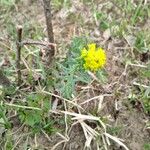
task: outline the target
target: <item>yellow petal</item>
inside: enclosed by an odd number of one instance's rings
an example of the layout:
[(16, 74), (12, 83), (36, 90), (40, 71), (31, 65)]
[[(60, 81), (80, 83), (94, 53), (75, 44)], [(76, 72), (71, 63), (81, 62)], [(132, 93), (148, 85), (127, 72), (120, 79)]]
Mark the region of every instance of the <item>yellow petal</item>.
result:
[(96, 49), (96, 44), (94, 43), (90, 43), (92, 44), (88, 44), (88, 47), (89, 51), (95, 51)]

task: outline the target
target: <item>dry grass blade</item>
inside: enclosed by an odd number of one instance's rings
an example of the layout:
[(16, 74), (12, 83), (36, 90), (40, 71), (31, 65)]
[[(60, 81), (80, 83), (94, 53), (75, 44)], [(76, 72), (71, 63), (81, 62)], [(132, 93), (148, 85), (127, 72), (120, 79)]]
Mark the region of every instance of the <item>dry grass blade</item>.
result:
[(12, 107), (20, 108), (27, 109), (35, 110), (42, 111), (42, 109), (37, 107), (32, 107), (19, 105), (8, 103), (4, 103), (4, 105)]
[(97, 96), (96, 96), (84, 101), (85, 102), (80, 103), (80, 105), (82, 105), (89, 102), (93, 100), (99, 99), (100, 98), (101, 100), (101, 97), (110, 96), (114, 96), (111, 94), (105, 94)]
[(56, 134), (60, 136), (61, 138), (67, 142), (68, 141), (70, 140), (61, 134), (62, 133), (57, 132)]
[(38, 45), (47, 46), (56, 47), (56, 45), (57, 44), (43, 41), (37, 41), (29, 40), (25, 40), (27, 41), (23, 41), (22, 44), (25, 45)]
[(97, 112), (99, 113), (100, 112), (102, 108), (102, 104), (104, 99), (104, 96), (102, 94), (100, 98), (99, 96), (99, 100)]
[(74, 120), (89, 120), (98, 121), (106, 132), (106, 127), (104, 123), (102, 122), (104, 121), (100, 121), (102, 120), (98, 117), (93, 116), (89, 115), (85, 115), (74, 113), (73, 113), (66, 111), (59, 111), (62, 113), (73, 116), (75, 117), (71, 119)]
[(58, 150), (56, 148), (63, 143), (67, 142), (65, 141), (67, 140), (63, 140), (59, 142), (52, 147), (51, 150), (56, 150), (54, 149)]
[(83, 110), (83, 108), (79, 105), (75, 103), (70, 100), (64, 98), (60, 96), (53, 93), (42, 90), (43, 93), (50, 95), (65, 101)]
[(99, 135), (96, 131), (89, 126), (84, 122), (81, 120), (79, 121), (83, 130), (86, 140), (85, 144), (85, 148), (91, 148), (91, 145), (90, 147), (92, 140), (93, 140)]
[(86, 132), (87, 130), (89, 134), (90, 135), (94, 137), (98, 136), (100, 134), (97, 132), (84, 122), (82, 121), (79, 122), (86, 128)]
[(134, 67), (147, 68), (149, 68), (147, 66), (139, 64), (134, 64), (130, 63), (129, 65)]
[(93, 120), (97, 121), (101, 120), (97, 117), (88, 115), (84, 115), (75, 113), (73, 113), (66, 111), (61, 111), (62, 113), (73, 116), (75, 117), (71, 119), (73, 120), (77, 120), (81, 119), (86, 120)]
[(117, 143), (121, 146), (124, 147), (125, 150), (129, 150), (128, 147), (124, 144), (117, 138), (107, 133), (104, 133), (105, 136), (111, 139)]
[(104, 146), (105, 150), (108, 150), (106, 140), (104, 136), (105, 135), (100, 136), (102, 137), (102, 139)]
[(95, 73), (93, 73), (89, 71), (88, 70), (88, 74), (92, 77), (93, 80), (98, 81), (100, 80), (93, 74)]
[(135, 82), (133, 82), (133, 85), (141, 87), (146, 88), (146, 89), (150, 87), (146, 85), (145, 85)]
[(52, 141), (48, 135), (43, 129), (42, 132), (49, 142), (53, 142)]
[(52, 104), (52, 109), (54, 112), (57, 108), (59, 99), (58, 101), (57, 97)]

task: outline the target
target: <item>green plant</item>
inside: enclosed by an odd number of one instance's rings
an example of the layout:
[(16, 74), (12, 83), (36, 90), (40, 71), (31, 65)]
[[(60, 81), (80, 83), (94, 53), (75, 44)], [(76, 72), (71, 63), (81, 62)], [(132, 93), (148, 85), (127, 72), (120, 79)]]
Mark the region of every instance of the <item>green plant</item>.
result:
[(135, 47), (137, 51), (141, 53), (148, 52), (150, 48), (150, 34), (148, 34), (149, 32), (149, 30), (143, 30), (145, 31), (141, 31), (137, 32), (136, 36)]
[[(43, 129), (47, 131), (49, 133), (53, 133), (51, 132), (55, 131), (54, 126), (53, 128), (54, 120), (53, 122), (49, 116), (49, 109), (51, 109), (50, 97), (45, 95), (41, 93), (36, 93), (38, 94), (33, 93), (26, 97), (26, 106), (32, 108), (30, 109), (24, 109), (22, 108), (18, 109), (18, 112), (19, 118), (21, 122), (26, 124), (26, 125), (31, 127), (34, 132), (38, 132), (42, 130)], [(39, 110), (31, 109), (33, 108), (37, 107), (35, 108), (42, 108)]]
[(99, 26), (100, 30), (104, 31), (109, 28), (111, 23), (109, 22), (107, 14), (104, 13), (99, 11), (100, 12), (96, 11), (96, 10), (95, 8), (93, 13), (95, 21), (96, 22), (100, 23), (99, 24)]
[(143, 98), (142, 98), (145, 112), (149, 114), (150, 114), (150, 87), (148, 87), (145, 92)]
[(144, 150), (150, 150), (150, 143), (146, 143), (145, 145), (144, 143)]
[[(76, 92), (75, 85), (79, 83), (86, 84), (91, 82), (92, 81), (92, 77), (89, 75), (88, 70), (87, 70), (83, 67), (85, 62), (81, 58), (81, 50), (85, 47), (87, 46), (88, 41), (85, 37), (81, 37), (77, 38), (78, 37), (74, 38), (69, 49), (67, 57), (62, 64), (58, 63), (57, 64), (58, 72), (55, 72), (56, 75), (54, 76), (57, 76), (55, 85), (56, 89), (60, 89), (62, 95), (66, 98), (71, 99), (73, 95), (76, 95)], [(103, 70), (98, 70), (95, 74), (101, 82), (102, 81), (107, 81), (105, 80), (106, 75)], [(58, 75), (59, 73), (59, 77)]]
[(8, 119), (6, 115), (7, 110), (1, 103), (0, 108), (0, 124), (2, 125), (7, 129), (11, 128), (11, 124)]
[(71, 4), (70, 0), (52, 0), (52, 3), (53, 7), (57, 10), (59, 10), (63, 7), (67, 7), (67, 8), (71, 6)]
[(4, 148), (7, 150), (12, 150), (14, 145), (13, 139), (11, 135), (6, 135), (5, 139), (5, 143)]
[(110, 133), (112, 135), (117, 136), (121, 131), (123, 127), (121, 126), (118, 126), (114, 127), (109, 127), (108, 129), (108, 133)]
[(17, 0), (0, 0), (0, 5), (7, 6), (7, 7), (10, 6), (15, 5), (15, 1)]

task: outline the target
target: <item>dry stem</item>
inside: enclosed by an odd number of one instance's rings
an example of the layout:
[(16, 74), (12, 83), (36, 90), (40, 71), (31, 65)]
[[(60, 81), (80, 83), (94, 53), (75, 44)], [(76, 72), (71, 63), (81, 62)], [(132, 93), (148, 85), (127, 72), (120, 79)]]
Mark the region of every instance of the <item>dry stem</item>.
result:
[(18, 85), (22, 84), (21, 83), (21, 70), (20, 66), (21, 56), (21, 48), (22, 34), (22, 26), (18, 26), (17, 29), (17, 39), (16, 46), (17, 44), (17, 49), (16, 58), (17, 56), (16, 60), (16, 64), (18, 79)]
[[(45, 16), (46, 21), (47, 31), (48, 39), (49, 43), (54, 43), (54, 37), (53, 30), (52, 21), (51, 6), (50, 7), (51, 0), (43, 0), (43, 4)], [(55, 53), (55, 48), (53, 47), (47, 47), (47, 51), (50, 51), (46, 54), (48, 54), (48, 62), (46, 63), (50, 64), (52, 61), (52, 59)]]
[(29, 40), (25, 40), (27, 41), (23, 41), (22, 44), (23, 45), (35, 45), (48, 46), (53, 48), (56, 47), (56, 44), (48, 42), (42, 41), (37, 41)]

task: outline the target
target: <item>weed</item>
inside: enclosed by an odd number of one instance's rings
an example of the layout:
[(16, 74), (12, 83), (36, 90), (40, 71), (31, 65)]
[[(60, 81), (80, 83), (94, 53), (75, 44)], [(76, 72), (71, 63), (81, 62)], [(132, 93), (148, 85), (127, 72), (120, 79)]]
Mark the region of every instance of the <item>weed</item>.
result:
[(0, 3), (0, 4), (8, 6), (14, 5), (15, 1), (16, 0), (1, 0)]
[[(83, 63), (84, 63), (81, 59), (80, 61), (81, 51), (85, 46), (86, 48), (87, 43), (87, 39), (83, 37), (78, 37), (80, 38), (74, 38), (69, 50), (67, 58), (61, 63), (64, 65), (62, 65), (58, 63), (59, 72), (63, 73), (62, 74), (61, 77), (60, 75), (56, 82), (59, 82), (54, 85), (58, 88), (56, 89), (60, 89), (61, 93), (62, 93), (63, 97), (70, 99), (71, 99), (72, 96), (76, 94), (75, 91), (75, 84), (77, 83), (81, 83), (85, 84), (86, 83), (90, 83), (92, 80), (93, 79), (89, 76), (88, 71), (86, 71), (83, 67)], [(106, 73), (103, 73), (106, 71), (100, 70), (96, 72), (97, 77), (101, 80), (99, 81), (106, 81)], [(60, 85), (60, 80), (61, 82), (61, 84)], [(62, 85), (61, 86), (61, 87), (58, 86)], [(59, 78), (61, 78), (61, 80), (60, 79)]]
[(150, 31), (145, 31), (147, 30), (143, 31), (137, 32), (136, 36), (135, 47), (137, 51), (141, 53), (145, 53), (149, 51), (150, 47), (150, 35), (147, 33)]
[(39, 93), (40, 94), (35, 94), (33, 93), (26, 97), (26, 106), (31, 107), (35, 107), (42, 108), (41, 112), (40, 110), (34, 110), (30, 109), (32, 110), (24, 109), (18, 109), (18, 114), (20, 119), (22, 123), (24, 123), (29, 126), (33, 128), (33, 129), (37, 126), (38, 126), (42, 128), (47, 129), (46, 125), (47, 126), (49, 126), (53, 123), (48, 119), (48, 112), (51, 107), (50, 102), (50, 97)]
[(150, 87), (148, 87), (145, 92), (143, 97), (143, 101), (144, 109), (147, 114), (150, 114)]
[(150, 148), (150, 143), (146, 143), (145, 145), (144, 143), (144, 150), (149, 150)]
[(4, 148), (8, 150), (12, 150), (14, 145), (14, 143), (13, 139), (11, 135), (6, 135), (5, 141), (5, 145)]
[(110, 27), (110, 22), (109, 22), (107, 14), (103, 13), (104, 12), (99, 12), (94, 9), (94, 15), (93, 13), (95, 21), (95, 22), (100, 24), (99, 25), (100, 30), (104, 31)]
[(122, 127), (123, 126), (119, 126), (115, 127), (112, 127), (108, 128), (108, 133), (110, 133), (110, 134), (115, 136), (119, 135), (120, 131), (121, 133)]
[(55, 9), (56, 10), (60, 10), (63, 6), (63, 8), (66, 7), (67, 7), (67, 8), (71, 6), (71, 1), (69, 0), (53, 0), (52, 3), (52, 4)]
[(11, 125), (6, 115), (7, 110), (4, 106), (0, 105), (0, 124), (4, 126), (6, 129), (10, 129), (11, 127)]

